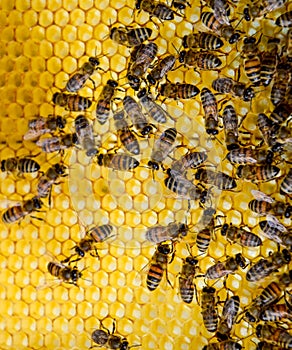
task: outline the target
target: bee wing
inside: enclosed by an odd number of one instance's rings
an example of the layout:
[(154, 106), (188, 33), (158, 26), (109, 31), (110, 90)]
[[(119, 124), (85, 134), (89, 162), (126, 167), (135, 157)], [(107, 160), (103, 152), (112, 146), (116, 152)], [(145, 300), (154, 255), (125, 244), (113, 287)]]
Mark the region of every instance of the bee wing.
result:
[(148, 241), (155, 243), (160, 243), (162, 242), (170, 239), (170, 235), (168, 233), (168, 226), (157, 225), (153, 227), (150, 227), (146, 232), (145, 236)]
[(266, 217), (269, 222), (269, 225), (277, 229), (282, 232), (286, 232), (287, 230), (285, 226), (280, 223), (278, 219), (274, 216), (270, 214), (269, 213)]
[(214, 15), (218, 22), (223, 25), (226, 24), (226, 25), (230, 25), (230, 23), (226, 10), (224, 6), (224, 3), (220, 0), (215, 0), (214, 3)]
[(273, 203), (274, 201), (274, 199), (262, 192), (257, 190), (251, 190), (251, 192), (255, 199), (264, 201), (269, 203)]
[(61, 141), (59, 139), (58, 137), (47, 137), (49, 138), (44, 138), (37, 141), (36, 144), (37, 146), (41, 147), (46, 144), (55, 144)]

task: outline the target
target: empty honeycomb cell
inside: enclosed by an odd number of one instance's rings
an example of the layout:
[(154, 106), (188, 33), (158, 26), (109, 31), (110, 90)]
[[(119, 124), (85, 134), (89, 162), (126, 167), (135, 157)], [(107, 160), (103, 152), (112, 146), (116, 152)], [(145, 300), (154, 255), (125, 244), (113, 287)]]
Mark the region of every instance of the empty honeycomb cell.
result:
[[(62, 33), (61, 28), (55, 25), (51, 25), (47, 28), (46, 33), (46, 39), (51, 42), (58, 42), (61, 38), (62, 37)], [(66, 40), (64, 37), (65, 41), (68, 41), (66, 37)]]
[[(46, 69), (46, 64), (44, 59), (40, 57), (36, 57), (31, 59), (31, 67), (32, 71), (38, 72), (41, 73), (45, 71)], [(53, 64), (54, 68), (56, 69), (56, 64)], [(51, 63), (52, 64), (54, 61), (51, 62)]]
[(16, 39), (20, 42), (24, 42), (30, 38), (30, 32), (28, 27), (23, 25), (24, 26), (18, 26), (15, 31), (15, 35)]
[(57, 10), (54, 15), (54, 20), (55, 24), (61, 27), (63, 27), (67, 25), (69, 21), (70, 17), (69, 18), (69, 13), (65, 10), (61, 8), (62, 9)]
[(84, 322), (82, 318), (77, 316), (75, 317), (73, 317), (69, 322), (69, 331), (72, 333), (76, 334), (80, 333), (84, 331)]
[(125, 285), (125, 275), (122, 273), (118, 271), (114, 271), (111, 275), (110, 278), (109, 283), (112, 287), (117, 288), (121, 287)]
[(61, 60), (59, 58), (55, 57), (51, 58), (47, 61), (47, 68), (50, 73), (54, 74), (58, 73), (61, 69)]
[(17, 97), (17, 92), (15, 88), (13, 87), (9, 87), (11, 88), (7, 88), (5, 92), (3, 94), (3, 98), (4, 102), (6, 100), (7, 103), (14, 102), (16, 101)]
[(45, 335), (45, 346), (48, 348), (55, 348), (60, 346), (61, 344), (60, 338), (58, 334), (54, 332), (52, 332), (50, 333)]
[(77, 34), (77, 28), (72, 25), (67, 24), (64, 28), (63, 27), (62, 34), (63, 40), (66, 42), (74, 42), (76, 40)]
[(15, 272), (20, 270), (22, 268), (22, 264), (23, 264), (22, 258), (19, 257), (14, 254), (12, 255), (10, 255), (8, 259), (8, 268)]
[(60, 316), (62, 317), (59, 317), (53, 321), (53, 328), (56, 332), (58, 334), (68, 333), (68, 320), (64, 317)]
[(1, 248), (1, 254), (5, 256), (9, 256), (14, 253), (15, 247), (14, 248), (14, 244), (11, 240), (7, 239), (4, 239), (6, 240), (1, 240), (0, 246)]
[(89, 25), (93, 26), (93, 30), (95, 30), (95, 28), (94, 27), (100, 23), (100, 11), (94, 8), (90, 8), (86, 13), (86, 21)]
[(78, 27), (78, 32), (81, 29), (82, 32), (81, 26), (85, 21), (85, 14), (83, 10), (82, 12), (82, 9), (77, 8), (70, 12), (70, 21), (71, 25)]
[[(20, 301), (15, 302), (14, 309), (14, 313), (22, 318), (23, 325), (25, 322), (28, 321), (26, 316), (28, 316), (29, 312), (29, 308), (27, 304), (23, 301), (20, 300)], [(29, 329), (29, 327), (26, 328)], [(33, 323), (32, 319), (31, 320)]]
[(27, 272), (22, 270), (15, 272), (15, 281), (17, 285), (21, 287), (25, 287), (25, 286), (29, 285), (30, 281), (30, 274)]
[(26, 286), (28, 287), (24, 287), (21, 292), (22, 294), (22, 299), (28, 304), (32, 303), (32, 302), (36, 301), (37, 296), (35, 290), (32, 286)]
[[(61, 310), (58, 302), (54, 301), (49, 301), (51, 302), (47, 302), (45, 306), (45, 314), (47, 317), (42, 320), (44, 320), (51, 321), (49, 322), (44, 322), (43, 326), (46, 334), (46, 330), (49, 331), (52, 329), (52, 324), (51, 320), (52, 320), (60, 316), (60, 314)], [(41, 322), (42, 319), (41, 318), (39, 322)]]
[(58, 41), (54, 47), (54, 54), (58, 57), (62, 59), (63, 59), (69, 55), (69, 46), (67, 42), (60, 40), (59, 43)]
[(39, 24), (43, 27), (45, 28), (51, 25), (52, 24), (54, 19), (53, 14), (50, 10), (44, 10), (40, 12), (39, 19)]
[(42, 42), (41, 40), (40, 47), (40, 53), (42, 57), (47, 58), (51, 57), (53, 52), (53, 47), (51, 43), (45, 40), (43, 40)]
[(92, 316), (92, 304), (87, 302), (82, 302), (78, 304), (77, 309), (78, 314), (85, 319)]
[(28, 338), (26, 333), (20, 331), (13, 335), (13, 344), (17, 347), (27, 347), (28, 343)]

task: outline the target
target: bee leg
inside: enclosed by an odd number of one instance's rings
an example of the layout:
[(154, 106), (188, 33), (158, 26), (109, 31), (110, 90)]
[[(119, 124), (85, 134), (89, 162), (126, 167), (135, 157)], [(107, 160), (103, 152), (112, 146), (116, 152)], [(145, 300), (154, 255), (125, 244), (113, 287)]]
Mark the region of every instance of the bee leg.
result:
[(93, 85), (95, 91), (96, 87), (94, 80), (90, 77), (89, 79)]
[(99, 257), (99, 256), (98, 252), (96, 248), (94, 248), (94, 252), (92, 252), (89, 254), (93, 257), (97, 257), (95, 258)]
[(168, 283), (171, 287), (172, 288), (174, 288), (168, 277), (168, 272), (167, 267), (165, 271), (166, 273), (166, 279)]

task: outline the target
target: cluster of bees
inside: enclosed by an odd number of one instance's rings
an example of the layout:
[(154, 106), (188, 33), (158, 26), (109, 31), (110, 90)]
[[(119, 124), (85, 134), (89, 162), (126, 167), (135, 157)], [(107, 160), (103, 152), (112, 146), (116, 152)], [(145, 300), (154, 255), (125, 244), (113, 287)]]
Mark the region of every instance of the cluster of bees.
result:
[[(200, 306), (204, 326), (215, 338), (203, 350), (239, 350), (243, 348), (233, 336), (233, 326), (242, 319), (252, 324), (261, 321), (256, 327), (257, 349), (292, 349), (292, 337), (283, 326), (286, 319), (291, 319), (291, 304), (285, 291), (291, 284), (292, 272), (284, 273), (262, 290), (248, 307), (241, 312), (239, 296), (227, 296), (219, 317), (217, 291), (214, 287), (218, 279), (223, 278), (225, 286), (227, 276), (248, 267), (245, 280), (258, 283), (291, 262), (292, 230), (281, 222), (283, 218), (290, 219), (292, 215), (291, 195), (292, 191), (292, 168), (283, 176), (277, 163), (291, 164), (289, 149), (292, 142), (292, 135), (290, 122), (292, 109), (291, 91), (292, 29), (288, 29), (285, 44), (279, 38), (268, 38), (266, 51), (260, 51), (259, 47), (262, 37), (246, 36), (239, 28), (241, 21), (249, 21), (262, 18), (285, 5), (285, 0), (258, 1), (245, 7), (242, 19), (235, 24), (229, 17), (238, 4), (235, 0), (232, 4), (224, 0), (207, 1), (206, 5), (213, 10), (201, 13), (201, 21), (207, 32), (194, 32), (182, 38), (183, 51), (157, 59), (158, 45), (150, 39), (153, 31), (146, 27), (110, 27), (110, 38), (119, 45), (127, 46), (131, 51), (127, 67), (126, 84), (120, 86), (118, 80), (109, 79), (103, 88), (95, 104), (94, 123), (85, 113), (94, 103), (90, 98), (79, 95), (79, 91), (90, 81), (95, 89), (95, 82), (92, 77), (96, 71), (104, 72), (98, 57), (91, 57), (69, 79), (64, 90), (53, 94), (52, 103), (69, 111), (81, 113), (74, 120), (74, 133), (64, 133), (66, 118), (59, 116), (38, 117), (29, 121), (28, 130), (24, 136), (24, 141), (33, 141), (46, 154), (57, 152), (63, 157), (65, 152), (72, 147), (82, 150), (99, 165), (117, 171), (131, 171), (140, 166), (150, 168), (155, 179), (155, 172), (163, 172), (165, 188), (174, 193), (176, 197), (188, 200), (188, 211), (191, 212), (194, 200), (204, 211), (198, 223), (192, 227), (185, 222), (172, 222), (167, 225), (158, 224), (148, 228), (145, 235), (146, 239), (157, 246), (149, 265), (145, 286), (152, 292), (159, 286), (164, 274), (170, 286), (167, 269), (174, 259), (177, 244), (186, 240), (189, 256), (185, 258), (178, 279), (181, 300), (190, 305), (195, 297)], [(220, 229), (221, 234), (228, 241), (251, 249), (262, 245), (262, 238), (245, 228), (228, 223), (217, 225), (218, 217), (213, 201), (213, 194), (217, 191), (235, 191), (239, 181), (250, 181), (256, 184), (279, 179), (279, 193), (284, 199), (279, 201), (258, 190), (253, 190), (254, 199), (248, 203), (249, 209), (266, 218), (258, 223), (263, 235), (278, 244), (279, 250), (251, 265), (241, 253), (217, 262), (202, 273), (198, 265), (201, 255), (206, 254), (215, 231)], [(175, 127), (176, 119), (163, 107), (158, 99), (181, 101), (199, 96), (204, 114), (206, 135), (215, 142), (221, 143), (218, 137), (223, 129), (227, 158), (234, 168), (233, 176), (221, 171), (216, 171), (208, 159), (208, 152), (190, 148), (177, 142), (178, 132)], [(201, 90), (194, 84), (170, 82), (167, 73), (182, 67), (198, 71), (221, 70), (223, 63), (221, 59), (224, 42), (234, 45), (242, 44), (241, 54), (243, 71), (250, 84), (240, 82), (240, 75), (235, 79), (221, 75)], [(73, 254), (60, 262), (50, 261), (47, 267), (50, 274), (64, 282), (76, 285), (82, 274), (76, 263), (88, 254), (98, 258), (97, 244), (113, 236), (113, 225), (107, 224), (88, 229), (84, 237), (75, 245)], [(37, 193), (34, 197), (8, 209), (1, 215), (5, 224), (13, 224), (28, 215), (40, 219), (30, 214), (40, 211), (46, 197), (51, 207), (51, 189), (64, 177), (68, 176), (68, 167), (61, 162), (55, 164), (38, 178)], [(229, 99), (233, 98), (251, 104), (261, 90), (271, 88), (270, 100), (274, 107), (269, 116), (263, 113), (257, 114), (257, 125), (262, 137), (260, 145), (243, 145), (240, 138), (240, 125), (236, 110)], [(172, 5), (152, 0), (137, 0), (135, 6), (137, 12), (147, 12), (150, 18), (163, 22), (184, 16), (184, 11), (193, 4), (183, 0), (173, 0)], [(111, 332), (101, 324), (101, 328), (92, 333), (92, 343), (112, 349), (125, 350), (138, 345), (129, 346), (128, 340), (115, 334), (115, 323)], [(10, 158), (1, 161), (1, 172), (33, 173), (40, 171), (40, 166), (32, 157)], [(118, 142), (116, 146), (107, 150), (96, 142), (94, 124), (102, 125), (109, 122), (112, 113)], [(144, 140), (154, 140), (149, 160), (138, 161), (135, 157), (141, 155), (140, 142)], [(276, 19), (275, 24), (285, 29), (292, 26), (292, 12), (286, 12)], [(178, 159), (171, 159), (171, 153), (180, 146), (186, 152)], [(198, 296), (195, 279), (203, 277), (206, 284)], [(125, 85), (132, 91), (121, 99), (116, 97), (117, 91), (124, 92)], [(222, 116), (218, 109), (217, 94), (228, 97), (221, 104)], [(191, 228), (196, 231), (195, 239), (189, 239)], [(165, 123), (174, 123), (172, 127), (161, 129)], [(199, 253), (196, 257), (192, 252), (194, 246)], [(277, 303), (285, 295), (285, 304)], [(171, 164), (165, 161), (170, 158)]]

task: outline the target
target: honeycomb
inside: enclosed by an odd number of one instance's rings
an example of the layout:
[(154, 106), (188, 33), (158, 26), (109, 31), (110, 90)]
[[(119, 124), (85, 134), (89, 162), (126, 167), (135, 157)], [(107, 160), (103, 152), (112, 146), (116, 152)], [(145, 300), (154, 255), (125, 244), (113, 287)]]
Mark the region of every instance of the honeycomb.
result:
[[(213, 336), (204, 328), (199, 304), (195, 299), (190, 305), (183, 303), (178, 293), (178, 277), (183, 260), (189, 255), (186, 243), (192, 241), (202, 210), (196, 202), (178, 198), (163, 187), (164, 174), (160, 171), (154, 173), (144, 164), (150, 155), (154, 140), (150, 137), (140, 141), (141, 152), (140, 167), (128, 172), (114, 171), (100, 166), (81, 150), (73, 148), (65, 152), (64, 161), (69, 168), (69, 175), (53, 186), (51, 207), (47, 202), (41, 213), (35, 214), (43, 220), (26, 217), (18, 224), (0, 224), (0, 250), (1, 254), (0, 289), (2, 308), (0, 319), (0, 349), (86, 349), (92, 347), (91, 333), (100, 327), (100, 319), (109, 330), (116, 319), (116, 333), (127, 338), (131, 346), (141, 344), (141, 348), (175, 350), (202, 349)], [(1, 71), (0, 78), (1, 96), (0, 124), (1, 136), (1, 158), (35, 155), (43, 172), (62, 159), (60, 154), (55, 155), (40, 153), (34, 142), (23, 141), (28, 121), (36, 116), (61, 115), (67, 118), (66, 133), (73, 132), (76, 113), (71, 113), (51, 103), (52, 95), (63, 89), (70, 76), (91, 56), (99, 56), (103, 71), (96, 71), (92, 76), (96, 89), (88, 82), (79, 94), (96, 101), (107, 79), (119, 79), (119, 84), (125, 91), (118, 92), (117, 96), (134, 95), (125, 80), (127, 62), (130, 55), (129, 48), (117, 44), (109, 38), (110, 27), (117, 24), (121, 26), (146, 25), (153, 30), (151, 38), (158, 44), (158, 57), (170, 53), (176, 55), (181, 46), (181, 38), (200, 26), (200, 14), (205, 5), (193, 0), (182, 16), (175, 16), (174, 20), (160, 23), (143, 11), (134, 15), (135, 0), (1, 0), (0, 5), (1, 39), (0, 43)], [(279, 193), (279, 181), (275, 180), (258, 185), (238, 180), (238, 191), (216, 191), (212, 200), (224, 222), (247, 226), (264, 240), (262, 247), (250, 249), (228, 243), (218, 231), (213, 238), (207, 254), (199, 257), (199, 266), (202, 273), (217, 261), (224, 261), (226, 257), (241, 252), (248, 261), (253, 262), (277, 249), (277, 244), (262, 236), (258, 226), (259, 218), (247, 209), (253, 188), (283, 200)], [(234, 176), (233, 167), (225, 159), (224, 135), (221, 131), (216, 140), (205, 136), (202, 105), (198, 94), (194, 99), (177, 101), (166, 100), (164, 106), (174, 118), (180, 144), (208, 151), (208, 158), (219, 170)], [(153, 293), (146, 288), (147, 270), (156, 247), (145, 239), (146, 229), (157, 224), (164, 225), (174, 221), (187, 222), (191, 231), (189, 235), (176, 244), (174, 261), (168, 266), (168, 276), (174, 288), (168, 284), (164, 276), (160, 285)], [(78, 287), (54, 280), (47, 270), (48, 261), (61, 260), (72, 253), (72, 248), (83, 238), (87, 228), (108, 223), (114, 225), (114, 237), (98, 245), (99, 258), (87, 256), (77, 264), (84, 277), (78, 281)], [(222, 53), (223, 68), (219, 71), (196, 71), (182, 67), (167, 74), (170, 81), (195, 84), (201, 90), (220, 74), (235, 78), (241, 63), (240, 42), (234, 45), (225, 44)], [(2, 172), (1, 177), (1, 211), (31, 197), (36, 191), (37, 175), (16, 176)], [(269, 88), (258, 92), (251, 105), (236, 98), (232, 100), (240, 119), (244, 119), (242, 129), (249, 133), (248, 139), (253, 145), (260, 137), (255, 121), (257, 113), (272, 110)], [(262, 285), (247, 282), (245, 277), (246, 270), (240, 270), (227, 278), (227, 291), (221, 279), (214, 286), (221, 301), (229, 294), (239, 295), (241, 312), (257, 294), (260, 286), (266, 286), (272, 279), (265, 279)], [(276, 36), (284, 41), (287, 30), (273, 25), (273, 19), (292, 8), (289, 2), (285, 8), (273, 12), (263, 19), (252, 22), (241, 21), (237, 27), (246, 35), (264, 34), (259, 47), (263, 52), (268, 38)], [(254, 328), (243, 320), (234, 326), (233, 337), (247, 349), (255, 348)], [(112, 118), (108, 123), (93, 126), (99, 144), (109, 150), (117, 139)], [(241, 19), (245, 2), (232, 7), (232, 15), (237, 21)], [(158, 127), (157, 133), (175, 125), (170, 118), (165, 125)], [(195, 280), (199, 294), (205, 284), (203, 277)], [(172, 154), (176, 160), (187, 150), (179, 148)], [(94, 103), (85, 115), (94, 121)], [(279, 166), (284, 176), (287, 171), (284, 161)], [(288, 226), (292, 223), (286, 218), (280, 222)], [(242, 72), (240, 81), (249, 82)], [(192, 252), (194, 256), (199, 255), (194, 245)], [(166, 159), (167, 166), (171, 165), (171, 159)], [(117, 99), (113, 105), (120, 105)]]

